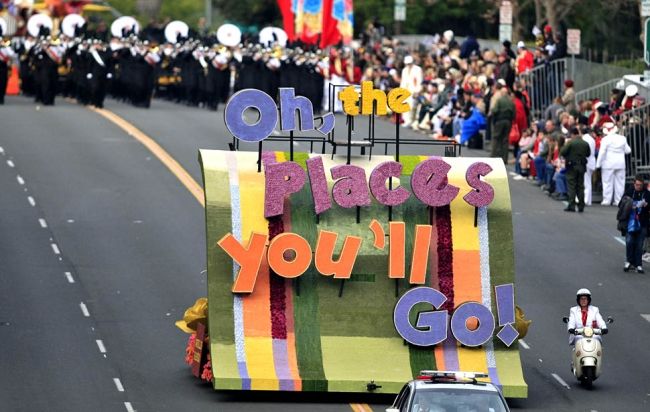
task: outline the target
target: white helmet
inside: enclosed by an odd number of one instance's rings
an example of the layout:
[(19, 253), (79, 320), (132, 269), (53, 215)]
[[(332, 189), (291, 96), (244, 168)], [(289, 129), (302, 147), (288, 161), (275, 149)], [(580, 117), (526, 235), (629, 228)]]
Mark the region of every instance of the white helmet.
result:
[(591, 303), (591, 293), (588, 289), (584, 288), (582, 288), (578, 290), (576, 294), (576, 300), (579, 305), (580, 297), (583, 296), (587, 296), (589, 304)]

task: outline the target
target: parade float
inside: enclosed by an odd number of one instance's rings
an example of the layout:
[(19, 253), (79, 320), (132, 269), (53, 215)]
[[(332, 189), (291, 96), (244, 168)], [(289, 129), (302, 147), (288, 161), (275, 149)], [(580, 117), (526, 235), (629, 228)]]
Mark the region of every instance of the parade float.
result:
[[(510, 197), (506, 170), (501, 159), (423, 156), (379, 155), (351, 155), (352, 140), (349, 134), (346, 156), (293, 152), (263, 151), (262, 143), (277, 128), (284, 132), (315, 130), (333, 144), (334, 114), (328, 113), (315, 121), (310, 101), (294, 94), (293, 89), (280, 89), (279, 108), (271, 97), (250, 89), (233, 94), (225, 111), (226, 125), (236, 139), (260, 145), (257, 151), (199, 150), (205, 194), (208, 296), (197, 301), (177, 324), (191, 335), (186, 358), (195, 375), (211, 382), (215, 390), (306, 391), (395, 393), (422, 370), (484, 371), (508, 398), (527, 397), (517, 341), (528, 327), (515, 307), (513, 235)], [(364, 83), (362, 88), (350, 86), (337, 93), (348, 117), (391, 112), (398, 118), (407, 108), (408, 91), (396, 89), (386, 96)], [(252, 108), (260, 113), (257, 123), (244, 122), (244, 112)], [(396, 127), (396, 148), (399, 148), (399, 127)]]

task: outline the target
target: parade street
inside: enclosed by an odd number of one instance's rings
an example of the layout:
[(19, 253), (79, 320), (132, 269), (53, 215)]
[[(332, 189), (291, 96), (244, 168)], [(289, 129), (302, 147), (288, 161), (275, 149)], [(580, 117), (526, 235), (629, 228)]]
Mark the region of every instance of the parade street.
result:
[[(148, 111), (107, 99), (103, 113), (61, 98), (54, 107), (37, 107), (30, 98), (8, 96), (0, 112), (0, 305), (0, 406), (2, 411), (301, 411), (384, 411), (395, 397), (383, 395), (235, 392), (213, 391), (210, 385), (193, 377), (183, 358), (188, 336), (173, 325), (197, 297), (207, 296), (205, 217), (201, 202), (202, 177), (197, 158), (199, 149), (227, 150), (232, 138), (224, 126), (222, 105), (216, 113), (154, 99)], [(533, 322), (526, 337), (518, 342), (529, 398), (508, 401), (511, 409), (538, 411), (650, 411), (650, 356), (646, 353), (650, 339), (649, 274), (624, 273), (625, 245), (616, 228), (616, 207), (588, 206), (584, 213), (564, 213), (564, 203), (553, 200), (525, 180), (510, 178), (516, 270), (516, 302)], [(578, 384), (570, 370), (570, 348), (563, 318), (576, 303), (576, 289), (587, 287), (603, 315), (616, 318), (604, 340), (602, 375), (589, 391)], [(442, 146), (401, 146), (401, 154), (443, 155)], [(377, 119), (377, 137), (393, 137), (396, 125)], [(288, 143), (265, 142), (264, 149), (289, 151)], [(400, 129), (404, 138), (430, 139), (411, 130)], [(463, 149), (462, 156), (487, 156), (488, 152)], [(309, 151), (309, 144), (300, 141), (293, 150)], [(242, 144), (240, 150), (257, 151), (257, 144)], [(339, 116), (336, 128), (345, 128), (345, 119)], [(374, 153), (384, 154), (384, 145), (377, 145)], [(359, 120), (360, 135), (365, 125)]]

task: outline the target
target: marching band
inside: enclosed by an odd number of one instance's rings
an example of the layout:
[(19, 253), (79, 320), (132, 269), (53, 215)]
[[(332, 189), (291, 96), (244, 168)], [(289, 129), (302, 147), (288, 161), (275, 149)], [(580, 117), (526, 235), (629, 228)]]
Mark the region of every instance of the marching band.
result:
[[(52, 20), (44, 14), (36, 14), (28, 20), (28, 37), (14, 38), (0, 47), (0, 78), (7, 79), (7, 66), (16, 59), (18, 63), (23, 95), (33, 96), (36, 102), (46, 105), (53, 105), (57, 95), (76, 99), (79, 103), (101, 108), (107, 94), (138, 107), (149, 108), (153, 96), (188, 105), (214, 110), (234, 92), (247, 88), (255, 88), (277, 97), (279, 87), (294, 87), (297, 94), (309, 98), (317, 111), (326, 106), (327, 84), (332, 78), (339, 84), (359, 82), (360, 74), (354, 67), (351, 57), (334, 49), (328, 55), (322, 50), (304, 50), (299, 47), (288, 47), (286, 33), (280, 28), (268, 28), (259, 33), (259, 42), (242, 44), (241, 32), (236, 26), (228, 24), (221, 26), (215, 35), (196, 40), (189, 36), (189, 27), (181, 21), (170, 22), (165, 29), (165, 42), (160, 44), (143, 40), (138, 35), (140, 27), (136, 20), (127, 16), (118, 18), (111, 26), (112, 38), (107, 42), (85, 35), (85, 20), (81, 15), (71, 14), (62, 19), (60, 36), (52, 37)], [(5, 86), (0, 82), (1, 100), (4, 96)]]

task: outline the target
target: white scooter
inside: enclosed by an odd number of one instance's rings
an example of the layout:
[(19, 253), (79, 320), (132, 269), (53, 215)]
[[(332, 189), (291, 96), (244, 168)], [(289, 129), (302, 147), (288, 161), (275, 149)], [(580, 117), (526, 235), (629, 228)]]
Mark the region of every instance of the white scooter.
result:
[[(602, 360), (602, 346), (600, 340), (594, 337), (603, 334), (603, 330), (597, 328), (585, 327), (575, 329), (574, 335), (581, 336), (581, 339), (576, 339), (572, 354), (572, 364), (571, 368), (574, 375), (585, 387), (591, 388), (593, 383), (600, 375)], [(608, 316), (606, 323), (611, 324), (615, 320)], [(569, 319), (567, 316), (563, 318), (564, 323), (568, 323)]]

